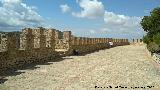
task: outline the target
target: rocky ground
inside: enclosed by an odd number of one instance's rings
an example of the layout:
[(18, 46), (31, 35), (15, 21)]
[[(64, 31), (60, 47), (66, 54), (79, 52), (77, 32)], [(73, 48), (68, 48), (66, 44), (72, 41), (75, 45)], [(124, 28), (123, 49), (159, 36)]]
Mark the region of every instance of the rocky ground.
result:
[[(2, 84), (0, 84), (0, 90), (133, 90), (160, 90), (160, 70), (158, 64), (155, 63), (152, 59), (152, 58), (148, 56), (144, 45), (129, 45), (127, 46), (121, 46), (109, 49), (103, 50), (83, 56), (70, 56), (64, 57), (64, 60), (56, 62), (51, 62), (50, 61), (48, 65), (36, 65), (37, 69), (34, 69), (18, 70), (18, 72), (26, 72), (15, 76), (10, 76), (6, 77), (7, 81)], [(119, 86), (119, 89), (114, 87)], [(97, 86), (96, 88), (94, 87)]]

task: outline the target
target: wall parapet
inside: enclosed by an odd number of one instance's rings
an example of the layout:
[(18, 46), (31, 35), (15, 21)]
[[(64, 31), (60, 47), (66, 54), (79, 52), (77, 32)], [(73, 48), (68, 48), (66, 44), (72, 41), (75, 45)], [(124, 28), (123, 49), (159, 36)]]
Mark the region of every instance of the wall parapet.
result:
[[(11, 68), (19, 66), (23, 66), (23, 64), (28, 63), (38, 62), (45, 61), (49, 59), (51, 59), (57, 56), (60, 56), (59, 52), (65, 52), (64, 56), (65, 55), (69, 55), (72, 54), (73, 49), (79, 50), (82, 53), (92, 52), (98, 50), (108, 48), (108, 42), (111, 41), (114, 43), (114, 46), (128, 45), (129, 44), (128, 39), (123, 39), (103, 38), (97, 38), (79, 37), (73, 36), (71, 31), (64, 31), (62, 32), (58, 30), (52, 28), (48, 29), (41, 27), (37, 27), (39, 28), (25, 28), (20, 32), (6, 32), (0, 33), (0, 70), (5, 68)], [(46, 58), (48, 59), (43, 59)]]

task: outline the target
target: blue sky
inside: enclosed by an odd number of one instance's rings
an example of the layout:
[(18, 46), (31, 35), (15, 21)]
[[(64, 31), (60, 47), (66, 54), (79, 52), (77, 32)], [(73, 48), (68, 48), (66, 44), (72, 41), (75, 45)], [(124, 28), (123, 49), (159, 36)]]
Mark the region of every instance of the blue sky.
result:
[(154, 8), (160, 6), (160, 1), (158, 0), (0, 0), (0, 31), (20, 31), (21, 29), (22, 28), (27, 27), (31, 27), (44, 26), (48, 28), (50, 27), (61, 30), (62, 31), (66, 30), (70, 30), (72, 31), (74, 35), (78, 36), (97, 37), (104, 37), (125, 38), (129, 38), (127, 39), (136, 38), (141, 38), (144, 34), (144, 33), (139, 23), (140, 22), (142, 17), (146, 15), (149, 15), (149, 12)]

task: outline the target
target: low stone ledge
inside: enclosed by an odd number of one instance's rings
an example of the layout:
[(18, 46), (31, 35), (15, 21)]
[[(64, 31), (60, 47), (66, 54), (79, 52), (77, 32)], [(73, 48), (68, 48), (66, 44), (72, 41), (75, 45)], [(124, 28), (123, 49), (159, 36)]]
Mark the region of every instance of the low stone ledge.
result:
[(160, 54), (148, 52), (150, 51), (148, 50), (146, 45), (145, 44), (145, 49), (147, 53), (147, 55), (153, 59), (156, 63), (160, 64)]
[(152, 57), (156, 62), (160, 64), (160, 55), (156, 53), (153, 53)]

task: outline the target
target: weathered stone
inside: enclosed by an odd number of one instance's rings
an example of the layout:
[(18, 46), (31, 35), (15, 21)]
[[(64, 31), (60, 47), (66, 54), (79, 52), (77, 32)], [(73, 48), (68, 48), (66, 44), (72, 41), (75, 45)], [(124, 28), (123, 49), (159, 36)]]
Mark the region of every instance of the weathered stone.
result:
[(76, 37), (72, 35), (71, 36), (71, 31), (66, 31), (62, 32), (54, 29), (47, 29), (40, 27), (38, 28), (33, 28), (35, 29), (27, 28), (22, 29), (22, 32), (0, 33), (0, 69), (5, 68), (9, 68), (22, 66), (24, 64), (29, 63), (46, 61), (50, 59), (52, 59), (56, 56), (60, 56), (59, 51), (60, 50), (62, 49), (63, 53), (64, 52), (66, 53), (63, 55), (68, 55), (72, 54), (72, 50), (74, 49), (79, 51), (81, 53), (87, 53), (102, 49), (108, 48), (107, 44), (110, 40), (111, 41), (115, 43), (115, 46), (121, 45), (125, 45), (129, 44), (128, 39), (122, 39), (102, 38), (96, 38), (80, 37)]
[(1, 33), (1, 38), (0, 51), (1, 52), (7, 51), (7, 33)]

